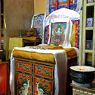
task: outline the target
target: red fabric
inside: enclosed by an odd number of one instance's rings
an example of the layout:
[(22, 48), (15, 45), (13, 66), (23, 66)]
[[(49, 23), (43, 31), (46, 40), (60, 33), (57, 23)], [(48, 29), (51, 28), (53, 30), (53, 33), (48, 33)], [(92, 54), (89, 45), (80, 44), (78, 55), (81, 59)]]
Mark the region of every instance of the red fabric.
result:
[(9, 68), (8, 70), (8, 64), (6, 63), (2, 63), (4, 64), (0, 64), (0, 95), (8, 95), (8, 84), (9, 78), (8, 80), (9, 72), (8, 74), (9, 70), (8, 72)]

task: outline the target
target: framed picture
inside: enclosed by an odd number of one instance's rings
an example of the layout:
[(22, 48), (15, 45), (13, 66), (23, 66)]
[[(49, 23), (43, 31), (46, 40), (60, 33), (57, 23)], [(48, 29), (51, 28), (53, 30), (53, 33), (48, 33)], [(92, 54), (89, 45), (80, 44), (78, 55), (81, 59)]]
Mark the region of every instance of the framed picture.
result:
[(38, 14), (33, 16), (32, 23), (32, 27), (36, 28), (38, 36), (38, 37), (42, 39), (43, 33), (43, 21), (45, 16), (44, 12), (43, 14)]
[(92, 27), (93, 25), (93, 18), (87, 18), (87, 24), (86, 22), (87, 26), (88, 27)]
[(51, 23), (51, 34), (50, 43), (54, 44), (58, 46), (58, 45), (62, 45), (65, 39), (65, 31), (67, 24), (66, 22), (54, 22), (56, 23)]
[(92, 44), (92, 40), (86, 40), (86, 49), (90, 49), (91, 50), (93, 45)]

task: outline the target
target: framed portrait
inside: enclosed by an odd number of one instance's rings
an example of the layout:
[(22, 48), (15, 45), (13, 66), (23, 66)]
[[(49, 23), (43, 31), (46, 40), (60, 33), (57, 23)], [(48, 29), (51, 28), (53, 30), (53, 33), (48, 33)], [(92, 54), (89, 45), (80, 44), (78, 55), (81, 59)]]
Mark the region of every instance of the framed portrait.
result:
[(51, 23), (51, 34), (50, 43), (58, 46), (58, 45), (62, 45), (65, 39), (65, 31), (67, 24), (66, 22), (54, 22), (56, 23)]

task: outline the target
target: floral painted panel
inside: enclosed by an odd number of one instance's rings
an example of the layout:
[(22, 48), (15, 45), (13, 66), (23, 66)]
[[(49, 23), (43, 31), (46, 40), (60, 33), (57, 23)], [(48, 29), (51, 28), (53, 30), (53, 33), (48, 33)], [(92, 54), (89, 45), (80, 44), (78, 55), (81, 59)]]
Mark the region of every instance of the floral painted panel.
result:
[(54, 71), (53, 67), (46, 66), (44, 65), (34, 64), (34, 74), (41, 77), (51, 79), (53, 79), (53, 69)]
[(32, 64), (28, 62), (21, 61), (17, 61), (16, 64), (16, 71), (19, 71), (27, 73), (32, 74)]
[(18, 72), (16, 72), (16, 77), (15, 75), (16, 79), (15, 88), (16, 92), (15, 90), (15, 95), (32, 95), (32, 76), (30, 75)]
[(33, 89), (34, 93), (33, 95), (53, 95), (53, 81), (47, 80), (42, 78), (36, 77), (34, 77), (34, 81), (33, 84), (34, 82), (33, 87), (34, 85)]
[(57, 23), (52, 23), (51, 26), (51, 38), (50, 43), (53, 44), (58, 45), (56, 46), (60, 45), (63, 45), (63, 43), (65, 39), (65, 31), (67, 24), (66, 22), (55, 22)]

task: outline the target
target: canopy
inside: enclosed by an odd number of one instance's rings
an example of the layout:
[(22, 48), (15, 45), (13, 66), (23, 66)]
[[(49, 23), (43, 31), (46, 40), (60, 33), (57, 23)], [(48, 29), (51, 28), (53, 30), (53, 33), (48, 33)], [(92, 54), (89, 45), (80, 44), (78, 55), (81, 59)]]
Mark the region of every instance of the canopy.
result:
[(66, 19), (75, 20), (79, 20), (80, 18), (80, 17), (79, 13), (73, 10), (65, 8), (60, 8), (62, 9), (57, 9), (59, 10), (54, 11), (46, 17), (45, 21), (45, 25), (49, 25), (49, 23), (55, 20), (56, 20), (56, 21), (61, 19), (66, 20)]
[[(80, 18), (80, 17), (79, 13), (73, 10), (71, 10), (66, 8), (62, 8), (60, 9), (59, 9), (55, 11), (54, 11), (46, 17), (43, 25), (44, 27), (42, 28), (44, 28), (49, 25), (49, 35), (48, 44), (50, 44), (50, 40), (52, 36), (51, 33), (51, 23), (55, 23), (58, 22), (58, 23), (62, 22), (66, 22), (67, 24), (65, 31), (64, 29), (64, 33), (65, 37), (64, 35), (63, 46), (66, 47), (71, 47), (70, 41), (71, 37), (72, 27), (72, 21), (70, 20), (79, 20)], [(44, 33), (43, 36), (45, 33), (44, 31)]]

